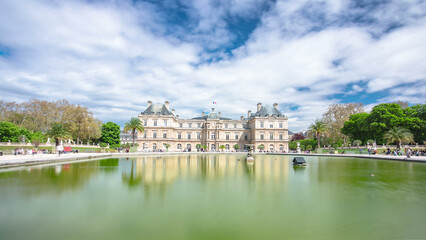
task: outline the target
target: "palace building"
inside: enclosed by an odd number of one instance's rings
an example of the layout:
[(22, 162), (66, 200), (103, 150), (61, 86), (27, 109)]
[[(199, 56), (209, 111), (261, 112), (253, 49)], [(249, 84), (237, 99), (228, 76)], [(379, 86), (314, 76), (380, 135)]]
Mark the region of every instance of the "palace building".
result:
[(248, 111), (247, 117), (242, 116), (237, 120), (221, 116), (221, 112), (215, 112), (214, 108), (208, 113), (202, 112), (201, 116), (190, 119), (181, 119), (175, 114), (175, 110), (170, 108), (170, 104), (167, 100), (164, 104), (148, 102), (148, 108), (137, 117), (142, 121), (145, 131), (142, 133), (138, 133), (137, 140), (141, 151), (180, 151), (197, 151), (197, 145), (206, 146), (206, 151), (221, 151), (220, 146), (224, 146), (224, 151), (235, 151), (234, 145), (239, 145), (239, 151), (243, 151), (249, 145), (254, 146), (255, 151), (288, 152), (288, 118), (278, 110), (278, 103), (272, 106), (264, 105), (258, 102), (256, 112)]

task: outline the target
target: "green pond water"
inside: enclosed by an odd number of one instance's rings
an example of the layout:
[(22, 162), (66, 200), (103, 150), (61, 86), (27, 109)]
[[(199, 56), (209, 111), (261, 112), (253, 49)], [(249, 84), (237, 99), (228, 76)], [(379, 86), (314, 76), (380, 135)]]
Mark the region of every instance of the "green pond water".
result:
[(346, 158), (318, 157), (304, 157), (310, 166), (294, 168), (291, 163), (292, 156), (279, 156), (257, 155), (254, 165), (243, 161), (245, 155), (218, 154), (194, 155), (146, 156), (131, 158), (120, 158), (7, 169), (0, 170), (0, 239), (172, 239), (372, 239), (426, 239), (426, 164), (422, 163)]

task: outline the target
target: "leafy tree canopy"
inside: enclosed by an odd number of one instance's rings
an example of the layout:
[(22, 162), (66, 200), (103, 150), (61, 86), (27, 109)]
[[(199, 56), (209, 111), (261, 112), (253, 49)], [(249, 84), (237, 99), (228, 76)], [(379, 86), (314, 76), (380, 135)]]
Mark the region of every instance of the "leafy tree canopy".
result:
[(4, 121), (3, 121), (1, 122), (0, 123), (0, 142), (9, 142), (7, 141), (14, 142), (18, 142), (18, 138), (23, 135), (28, 139), (32, 138), (31, 137), (31, 133), (28, 129), (22, 128), (12, 123)]
[(110, 145), (110, 147), (120, 146), (120, 127), (118, 124), (111, 122), (109, 122), (102, 125), (101, 134), (101, 141)]

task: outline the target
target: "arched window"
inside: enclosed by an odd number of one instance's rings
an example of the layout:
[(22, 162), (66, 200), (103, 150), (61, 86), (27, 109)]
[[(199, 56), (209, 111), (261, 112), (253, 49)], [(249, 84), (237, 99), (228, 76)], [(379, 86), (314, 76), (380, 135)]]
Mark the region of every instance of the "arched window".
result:
[(230, 145), (228, 144), (225, 145), (226, 149), (226, 150), (230, 150)]
[(191, 149), (191, 144), (187, 144), (187, 148), (188, 150)]
[(282, 145), (280, 145), (279, 148), (280, 151), (283, 151), (284, 150), (284, 146)]
[(212, 144), (211, 146), (211, 150), (214, 151), (216, 150), (216, 148), (215, 144)]
[(155, 150), (157, 149), (157, 144), (155, 143), (153, 143), (153, 148), (152, 146), (153, 150)]
[(274, 149), (274, 145), (271, 144), (270, 147), (270, 151), (273, 151)]
[(181, 144), (177, 144), (177, 149), (180, 150), (182, 149), (182, 145)]

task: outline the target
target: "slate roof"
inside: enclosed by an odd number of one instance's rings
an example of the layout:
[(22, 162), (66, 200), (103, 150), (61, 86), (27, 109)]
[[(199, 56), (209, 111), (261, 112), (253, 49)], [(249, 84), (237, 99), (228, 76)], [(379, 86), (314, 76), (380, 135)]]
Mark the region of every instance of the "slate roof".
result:
[(280, 117), (284, 117), (284, 115), (278, 110), (274, 107), (273, 106), (265, 105), (266, 106), (261, 106), (260, 110), (255, 113), (252, 114), (252, 117), (256, 116), (265, 117), (269, 116)]
[(195, 120), (210, 119), (231, 120), (230, 118), (220, 117), (219, 118), (219, 114), (214, 111), (214, 107), (211, 112), (203, 117), (199, 117), (191, 118)]
[(166, 104), (157, 103), (153, 103), (155, 104), (151, 104), (145, 111), (141, 112), (141, 115), (173, 115), (173, 113), (169, 110), (167, 108), (165, 105)]

